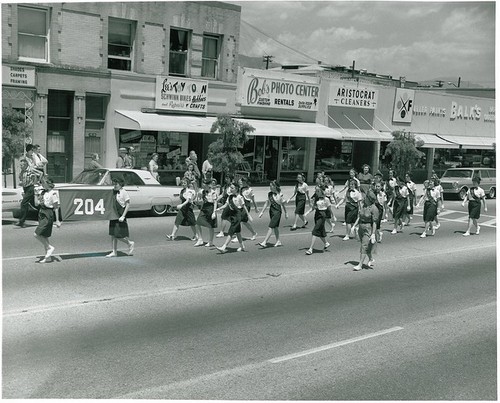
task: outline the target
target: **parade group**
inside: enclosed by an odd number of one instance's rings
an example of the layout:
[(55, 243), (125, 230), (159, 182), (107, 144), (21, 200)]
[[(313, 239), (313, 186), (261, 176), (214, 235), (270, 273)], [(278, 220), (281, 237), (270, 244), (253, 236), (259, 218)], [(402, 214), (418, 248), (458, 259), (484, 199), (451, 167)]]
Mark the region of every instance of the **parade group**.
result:
[[(180, 204), (176, 205), (177, 213), (172, 231), (165, 236), (169, 240), (175, 240), (180, 226), (190, 226), (195, 247), (214, 247), (224, 254), (231, 242), (238, 243), (238, 252), (247, 250), (241, 233), (243, 224), (251, 233), (250, 241), (256, 240), (257, 234), (252, 225), (253, 219), (251, 214), (252, 206), (260, 219), (269, 208), (269, 221), (267, 233), (262, 241), (256, 244), (262, 248), (268, 247), (270, 238), (274, 233), (275, 239), (274, 247), (282, 246), (279, 230), (282, 214), (288, 219), (287, 205), (295, 198), (294, 221), (290, 231), (308, 227), (308, 215), (314, 212), (310, 247), (305, 251), (306, 255), (312, 255), (316, 241), (320, 239), (325, 250), (330, 247), (326, 232), (333, 232), (337, 218), (334, 211), (344, 204), (345, 241), (356, 238), (361, 242), (359, 263), (352, 268), (357, 271), (361, 270), (367, 258), (367, 268), (373, 268), (375, 251), (383, 236), (381, 224), (392, 219), (394, 227), (391, 234), (398, 234), (410, 223), (415, 208), (423, 208), (423, 220), (426, 226), (420, 237), (434, 236), (439, 226), (439, 212), (444, 209), (443, 190), (436, 175), (425, 181), (422, 195), (417, 197), (417, 186), (411, 179), (410, 174), (406, 174), (404, 180), (396, 176), (394, 170), (389, 170), (389, 175), (385, 180), (380, 172), (372, 174), (369, 166), (365, 164), (359, 174), (351, 168), (349, 178), (341, 190), (336, 192), (332, 178), (320, 171), (316, 176), (314, 189), (310, 191), (304, 174), (298, 174), (293, 194), (286, 200), (277, 181), (271, 181), (266, 201), (259, 212), (253, 191), (247, 178), (226, 175), (223, 187), (213, 178), (211, 169), (205, 169), (207, 160), (201, 173), (189, 174), (180, 179)], [(55, 248), (49, 242), (54, 223), (60, 228), (58, 193), (51, 179), (43, 174), (43, 163), (36, 156), (36, 149), (28, 144), (26, 157), (21, 160), (20, 180), (24, 190), (23, 200), (28, 197), (34, 197), (33, 185), (38, 181), (44, 189), (37, 196), (39, 207), (39, 223), (35, 231), (35, 237), (44, 245), (45, 255), (39, 262), (44, 263), (51, 259)], [(123, 178), (113, 180), (115, 206), (119, 218), (109, 222), (109, 234), (112, 240), (112, 250), (106, 257), (118, 256), (117, 246), (118, 240), (128, 245), (127, 255), (133, 255), (135, 244), (129, 237), (129, 230), (126, 217), (130, 206), (130, 198), (125, 188)], [(473, 225), (479, 235), (480, 229), (478, 222), (482, 204), (486, 213), (485, 191), (480, 187), (480, 177), (474, 177), (473, 184), (462, 201), (462, 205), (468, 204), (469, 217), (468, 226), (464, 236), (470, 236)], [(226, 239), (221, 246), (214, 246), (214, 237)], [(202, 227), (208, 229), (208, 236), (204, 238)], [(192, 165), (191, 155), (186, 160), (187, 166)], [(16, 225), (23, 227), (25, 222), (22, 218)], [(197, 218), (194, 211), (195, 206), (200, 209)], [(219, 226), (221, 231), (215, 236), (215, 230)]]

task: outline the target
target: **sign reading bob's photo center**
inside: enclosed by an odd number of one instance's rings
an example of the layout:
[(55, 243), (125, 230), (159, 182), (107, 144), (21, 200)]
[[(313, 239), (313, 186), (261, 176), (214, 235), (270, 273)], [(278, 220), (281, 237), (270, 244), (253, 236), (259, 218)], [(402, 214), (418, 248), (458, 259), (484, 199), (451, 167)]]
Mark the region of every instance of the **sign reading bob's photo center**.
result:
[(196, 112), (206, 113), (208, 102), (207, 97), (208, 81), (202, 80), (195, 80), (177, 77), (163, 76), (156, 76), (155, 109)]
[(341, 85), (332, 83), (330, 87), (329, 105), (335, 106), (349, 107), (367, 109), (376, 109), (378, 101), (378, 90), (372, 88), (353, 85)]
[(305, 81), (294, 81), (277, 78), (259, 76), (254, 74), (245, 74), (245, 70), (240, 77), (240, 89), (239, 93), (240, 101), (242, 106), (262, 107), (295, 110), (317, 111), (319, 98), (319, 84)]

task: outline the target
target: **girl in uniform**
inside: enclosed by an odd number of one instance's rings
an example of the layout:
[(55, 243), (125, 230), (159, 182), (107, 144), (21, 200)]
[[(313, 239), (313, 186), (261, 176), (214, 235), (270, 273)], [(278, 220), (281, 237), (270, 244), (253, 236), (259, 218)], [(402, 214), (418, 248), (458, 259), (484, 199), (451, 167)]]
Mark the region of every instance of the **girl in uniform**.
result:
[(438, 217), (439, 213), (443, 210), (444, 210), (444, 192), (440, 180), (436, 174), (432, 175), (432, 179), (434, 183), (434, 187), (439, 191), (440, 195), (438, 202), (438, 208), (437, 213), (435, 219), (436, 224), (435, 227), (436, 230), (440, 228), (440, 225)]
[(193, 209), (193, 205), (196, 198), (196, 192), (194, 189), (194, 184), (183, 178), (181, 182), (182, 189), (180, 195), (181, 204), (177, 205), (176, 207), (178, 211), (173, 228), (172, 233), (166, 236), (168, 240), (173, 240), (176, 238), (176, 234), (180, 226), (190, 226), (193, 232), (193, 241), (197, 240), (196, 226), (196, 220)]
[(364, 199), (361, 204), (356, 222), (359, 226), (358, 233), (361, 244), (360, 251), (360, 260), (358, 265), (354, 266), (353, 270), (358, 271), (362, 269), (365, 258), (368, 257), (368, 266), (373, 268), (374, 262), (373, 256), (376, 246), (376, 224), (379, 218), (379, 211), (375, 205), (376, 197), (373, 192), (369, 191), (364, 197)]
[(397, 180), (397, 184), (394, 188), (393, 201), (393, 210), (394, 228), (391, 234), (396, 234), (403, 231), (403, 218), (407, 212), (408, 202), (408, 189), (401, 180)]
[(198, 231), (198, 240), (194, 245), (195, 247), (202, 246), (204, 242), (202, 235), (202, 227), (208, 228), (209, 234), (209, 241), (204, 245), (207, 247), (213, 246), (214, 230), (217, 226), (217, 218), (215, 212), (215, 208), (217, 201), (218, 195), (215, 189), (217, 182), (215, 179), (204, 181), (204, 188), (201, 195), (202, 205), (196, 222), (196, 226)]
[(465, 203), (468, 202), (468, 213), (469, 211), (468, 227), (466, 231), (462, 236), (470, 236), (470, 232), (473, 224), (476, 228), (476, 235), (479, 235), (480, 231), (480, 227), (477, 221), (480, 217), (481, 205), (481, 201), (484, 206), (484, 212), (487, 212), (487, 208), (485, 198), (485, 193), (483, 189), (479, 186), (481, 179), (477, 176), (472, 178), (473, 186), (468, 190), (466, 195), (463, 200), (462, 206), (465, 206)]
[(433, 179), (424, 181), (424, 186), (425, 190), (423, 194), (418, 203), (418, 206), (421, 206), (424, 202), (423, 218), (425, 225), (424, 232), (419, 236), (422, 238), (426, 238), (428, 231), (431, 235), (435, 235), (435, 227), (433, 227), (433, 222), (437, 214), (438, 201), (440, 196), (439, 192), (434, 186)]
[(358, 215), (359, 203), (362, 199), (362, 196), (358, 189), (358, 184), (357, 180), (351, 179), (349, 182), (348, 189), (345, 195), (336, 206), (337, 209), (344, 201), (346, 202), (345, 209), (346, 234), (343, 240), (346, 241), (350, 239), (350, 235), (354, 232), (354, 224)]
[(241, 228), (242, 212), (245, 207), (243, 198), (239, 192), (239, 185), (232, 183), (229, 188), (230, 193), (225, 204), (214, 211), (216, 212), (227, 207), (229, 211), (228, 217), (230, 225), (226, 239), (222, 247), (216, 247), (220, 252), (225, 253), (228, 245), (234, 235), (237, 237), (240, 246), (237, 250), (238, 252), (245, 251), (245, 247), (242, 240), (241, 233)]
[(406, 214), (406, 219), (404, 223), (405, 226), (409, 225), (410, 221), (411, 221), (414, 210), (414, 206), (416, 205), (417, 199), (417, 187), (415, 183), (411, 180), (411, 176), (408, 172), (405, 176), (405, 178), (406, 186), (408, 190), (408, 206)]
[(51, 178), (46, 177), (41, 180), (43, 189), (39, 197), (39, 206), (38, 221), (39, 223), (34, 233), (35, 238), (44, 245), (45, 255), (38, 263), (46, 263), (47, 261), (52, 255), (55, 249), (50, 243), (49, 239), (52, 234), (52, 230), (54, 223), (54, 212), (56, 220), (55, 223), (58, 229), (61, 225), (59, 218), (59, 192), (54, 189), (54, 184)]
[(385, 191), (387, 198), (387, 204), (388, 208), (386, 209), (386, 213), (383, 221), (386, 222), (389, 218), (389, 213), (390, 211), (392, 215), (392, 209), (394, 198), (394, 190), (398, 182), (395, 176), (394, 170), (390, 169), (388, 174), (388, 178), (386, 182), (385, 183)]
[(297, 229), (297, 224), (299, 217), (303, 222), (303, 229), (308, 223), (308, 222), (304, 215), (306, 203), (306, 199), (309, 206), (311, 203), (307, 182), (306, 184), (304, 174), (297, 174), (297, 182), (294, 189), (294, 194), (285, 202), (288, 203), (295, 197), (295, 219), (294, 223), (291, 228), (291, 232)]
[(315, 210), (315, 214), (314, 218), (315, 222), (315, 225), (312, 231), (312, 235), (310, 247), (305, 253), (310, 256), (313, 252), (313, 247), (315, 242), (318, 237), (323, 241), (325, 250), (331, 245), (326, 239), (326, 234), (325, 225), (327, 218), (327, 211), (329, 210), (331, 203), (329, 198), (324, 194), (325, 187), (321, 185), (316, 187), (316, 191), (312, 198), (313, 200), (313, 205), (310, 210), (305, 213), (305, 215), (309, 214), (312, 210)]
[(326, 176), (324, 181), (325, 187), (324, 191), (325, 197), (329, 199), (330, 203), (326, 213), (326, 220), (330, 227), (329, 233), (334, 233), (335, 222), (337, 219), (333, 211), (333, 207), (337, 202), (335, 195), (334, 185), (333, 181), (330, 176)]
[(385, 206), (387, 202), (387, 198), (385, 193), (382, 189), (383, 185), (380, 181), (376, 181), (374, 185), (374, 193), (376, 197), (375, 206), (378, 210), (379, 214), (377, 222), (376, 221), (377, 236), (376, 238), (378, 243), (382, 243), (382, 237), (381, 224)]
[(285, 219), (288, 219), (288, 214), (286, 210), (284, 198), (279, 184), (275, 180), (270, 183), (270, 192), (268, 193), (268, 197), (259, 215), (259, 219), (261, 217), (268, 206), (269, 206), (270, 223), (269, 224), (267, 233), (264, 240), (258, 244), (262, 247), (267, 247), (267, 242), (274, 231), (276, 241), (274, 247), (282, 246), (279, 236), (279, 227), (282, 211), (283, 210), (285, 215)]
[(105, 256), (108, 258), (117, 256), (117, 241), (119, 240), (127, 244), (129, 248), (128, 253), (130, 257), (133, 253), (135, 243), (129, 239), (129, 230), (126, 218), (130, 205), (130, 198), (127, 192), (123, 187), (125, 182), (123, 178), (119, 177), (112, 180), (112, 182), (114, 187), (113, 192), (115, 196), (115, 208), (119, 218), (114, 220), (110, 220), (109, 225), (109, 234), (112, 239), (112, 252)]
[[(253, 241), (256, 239), (257, 233), (254, 229), (252, 225), (253, 219), (250, 214), (252, 205), (252, 203), (257, 213), (257, 207), (253, 190), (249, 185), (248, 180), (244, 177), (239, 179), (238, 183), (240, 187), (240, 193), (243, 198), (244, 203), (245, 207), (242, 211), (242, 217), (241, 221), (248, 229), (252, 233), (252, 237), (249, 239)], [(233, 237), (233, 243), (235, 240)]]
[[(232, 178), (228, 175), (225, 179), (225, 185), (221, 190), (221, 194), (218, 202), (218, 206), (226, 205), (227, 200), (230, 194), (231, 194), (230, 187), (232, 183)], [(229, 221), (229, 208), (228, 206), (223, 209), (221, 216), (221, 231), (216, 236), (217, 238), (221, 238), (225, 236), (225, 230)]]

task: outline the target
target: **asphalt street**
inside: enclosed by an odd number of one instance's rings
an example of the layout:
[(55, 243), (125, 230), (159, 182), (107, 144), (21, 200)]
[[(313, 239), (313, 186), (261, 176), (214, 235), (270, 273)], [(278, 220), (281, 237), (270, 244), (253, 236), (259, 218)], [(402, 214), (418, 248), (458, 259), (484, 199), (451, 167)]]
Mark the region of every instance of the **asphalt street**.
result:
[(189, 228), (181, 228), (177, 241), (167, 241), (164, 235), (172, 229), (174, 216), (155, 218), (137, 215), (129, 220), (131, 237), (136, 243), (135, 256), (104, 257), (110, 249), (106, 222), (66, 223), (52, 234), (58, 260), (48, 264), (36, 264), (43, 250), (32, 234), (35, 226), (17, 230), (5, 219), (3, 227), (3, 398), (107, 398), (279, 400), (496, 400), (496, 209), (490, 200), (488, 213), (481, 216), (481, 234), (464, 237), (466, 212), (457, 201), (449, 201), (441, 217), (441, 227), (434, 237), (420, 238), (423, 227), (419, 211), (402, 234), (390, 235), (391, 223), (385, 224), (383, 242), (379, 244), (374, 269), (351, 271), (359, 256), (359, 241), (341, 241), (346, 229), (338, 221), (326, 252), (318, 242), (313, 256), (304, 255), (310, 243), (310, 228), (291, 232), (292, 217), (282, 223), (282, 247), (258, 248), (267, 228), (267, 214), (254, 222), (259, 235), (256, 241), (246, 240), (247, 252), (236, 252), (237, 244), (232, 244), (227, 254), (205, 247), (194, 248)]

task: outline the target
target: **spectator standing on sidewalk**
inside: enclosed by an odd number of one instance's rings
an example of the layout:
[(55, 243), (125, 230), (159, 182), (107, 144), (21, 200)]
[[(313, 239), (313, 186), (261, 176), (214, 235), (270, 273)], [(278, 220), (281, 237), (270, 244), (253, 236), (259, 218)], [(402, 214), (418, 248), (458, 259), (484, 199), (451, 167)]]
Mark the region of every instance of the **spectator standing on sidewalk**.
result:
[(365, 163), (362, 167), (362, 172), (359, 173), (357, 177), (360, 183), (360, 192), (366, 194), (370, 188), (373, 180), (373, 176), (370, 172), (370, 166), (366, 164)]
[(479, 186), (481, 179), (477, 176), (472, 178), (473, 186), (468, 190), (463, 200), (462, 206), (465, 206), (465, 203), (468, 202), (468, 213), (469, 211), (468, 225), (467, 229), (463, 236), (470, 236), (470, 232), (473, 224), (476, 228), (476, 235), (479, 235), (480, 231), (480, 227), (477, 220), (480, 218), (481, 204), (482, 203), (484, 207), (484, 212), (487, 212), (487, 207), (485, 199), (486, 197), (484, 190)]
[(32, 158), (36, 169), (40, 171), (44, 174), (46, 174), (46, 167), (48, 163), (48, 161), (41, 153), (41, 149), (40, 145), (36, 144), (33, 147), (33, 151)]
[(127, 152), (127, 149), (123, 147), (121, 147), (118, 152), (119, 154), (115, 164), (116, 169), (117, 168), (125, 168), (125, 160)]
[(288, 214), (286, 210), (284, 197), (281, 192), (281, 188), (277, 181), (273, 180), (270, 184), (270, 191), (263, 207), (259, 214), (260, 219), (268, 206), (269, 208), (270, 222), (268, 226), (268, 231), (263, 241), (259, 245), (265, 248), (269, 239), (273, 232), (275, 236), (276, 240), (274, 247), (282, 246), (279, 236), (279, 226), (283, 209), (285, 215), (285, 219), (288, 219)]
[(46, 263), (49, 258), (51, 258), (55, 248), (51, 245), (49, 240), (51, 236), (54, 223), (54, 214), (56, 219), (55, 224), (58, 229), (61, 225), (59, 217), (59, 192), (54, 189), (54, 184), (52, 179), (46, 177), (42, 180), (43, 190), (40, 196), (39, 204), (38, 225), (34, 233), (35, 238), (44, 246), (45, 252), (45, 256), (37, 263)]
[(88, 167), (87, 169), (91, 170), (104, 168), (103, 167), (98, 161), (99, 161), (99, 154), (95, 153), (92, 153), (91, 160), (89, 163)]
[(127, 244), (129, 248), (127, 254), (132, 257), (133, 254), (135, 243), (129, 239), (129, 229), (126, 217), (130, 207), (130, 198), (127, 191), (123, 188), (125, 181), (121, 178), (116, 178), (112, 180), (114, 189), (113, 190), (116, 211), (119, 217), (118, 219), (110, 220), (109, 225), (109, 230), (108, 232), (112, 240), (112, 252), (105, 256), (109, 258), (117, 256), (117, 246), (118, 240)]

